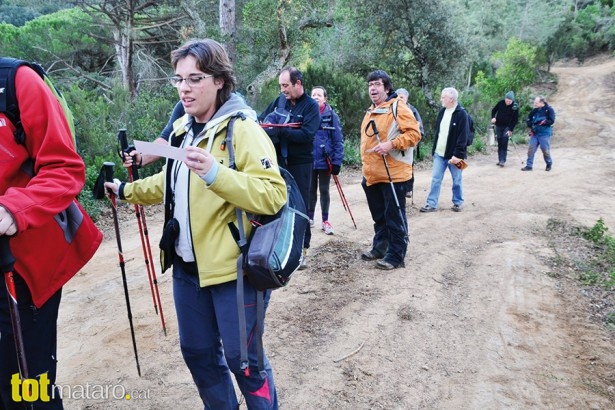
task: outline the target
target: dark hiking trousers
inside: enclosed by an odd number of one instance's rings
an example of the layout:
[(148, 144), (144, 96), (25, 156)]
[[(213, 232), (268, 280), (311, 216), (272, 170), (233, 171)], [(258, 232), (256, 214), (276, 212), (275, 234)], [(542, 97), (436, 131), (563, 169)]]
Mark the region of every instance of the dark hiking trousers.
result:
[(313, 215), (315, 210), (318, 197), (318, 191), (320, 194), (320, 200), (321, 214), (324, 216), (329, 214), (330, 202), (330, 185), (331, 175), (328, 170), (321, 170), (312, 170), (312, 178), (310, 190), (310, 201), (307, 207), (309, 214)]
[[(289, 165), (286, 168), (295, 180), (300, 191), (302, 198), (304, 201), (306, 209), (309, 207), (310, 201), (310, 191), (312, 175), (312, 171), (313, 163), (305, 163), (307, 164)], [(310, 224), (306, 224), (306, 227), (304, 241), (304, 248), (309, 248), (311, 240), (311, 231)]]
[(506, 131), (510, 128), (506, 127), (495, 126), (495, 129), (498, 146), (498, 159), (499, 163), (504, 164), (507, 159), (507, 154), (509, 141), (509, 137), (506, 135)]
[[(365, 178), (362, 181), (362, 186), (365, 193), (371, 215), (374, 222), (374, 235), (372, 247), (372, 253), (383, 256), (385, 261), (395, 266), (399, 266), (404, 260), (407, 250), (406, 233), (403, 227), (407, 227), (407, 218), (405, 213), (407, 181), (399, 182), (393, 184), (396, 196), (402, 212), (398, 209), (390, 183), (377, 183), (368, 187)], [(402, 213), (404, 219), (402, 222)]]
[[(57, 363), (56, 355), (57, 347), (57, 323), (58, 311), (61, 298), (61, 289), (52, 296), (41, 308), (37, 308), (33, 305), (31, 295), (24, 281), (18, 274), (13, 274), (14, 278), (20, 315), (21, 325), (28, 368), (28, 384), (32, 389), (23, 389), (23, 384), (19, 378), (19, 369), (14, 337), (9, 308), (9, 299), (3, 277), (0, 286), (0, 410), (22, 410), (26, 409), (43, 410), (52, 410), (63, 409), (60, 395), (55, 387)], [(32, 404), (32, 407), (26, 407), (25, 404)], [(17, 402), (13, 398), (22, 400)]]
[[(237, 282), (233, 281), (200, 288), (197, 272), (187, 268), (190, 264), (175, 263), (173, 267), (173, 291), (178, 323), (181, 352), (195, 383), (206, 410), (235, 410), (239, 407), (231, 377), (232, 373), (249, 409), (262, 410), (277, 410), (278, 404), (272, 370), (266, 355), (264, 359), (264, 375), (259, 374), (256, 344), (254, 337), (256, 322), (256, 291), (248, 280), (244, 280), (244, 294), (250, 375), (246, 376), (240, 369), (240, 346), (239, 323), (237, 305)], [(265, 293), (265, 310), (268, 303), (271, 291)]]

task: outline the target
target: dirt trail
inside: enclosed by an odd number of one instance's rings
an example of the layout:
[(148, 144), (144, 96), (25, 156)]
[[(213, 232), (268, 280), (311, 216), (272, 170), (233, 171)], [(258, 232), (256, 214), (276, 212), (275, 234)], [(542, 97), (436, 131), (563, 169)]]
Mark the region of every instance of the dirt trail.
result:
[[(553, 171), (545, 172), (541, 154), (537, 154), (534, 172), (520, 172), (527, 146), (512, 146), (506, 168), (499, 169), (495, 149), (472, 157), (464, 176), (465, 209), (460, 214), (450, 211), (450, 176), (444, 181), (438, 213), (419, 214), (430, 184), (430, 167), (417, 172), (414, 205), (408, 207), (411, 242), (405, 268), (383, 273), (357, 257), (371, 244), (372, 226), (357, 172), (342, 173), (345, 193), (359, 229), (355, 230), (332, 185), (334, 237), (314, 231), (311, 268), (297, 273), (289, 287), (275, 292), (268, 313), (265, 345), (273, 363), (281, 409), (430, 409), (579, 408), (606, 409), (615, 407), (615, 360), (613, 337), (590, 317), (587, 299), (579, 288), (552, 275), (556, 255), (548, 242), (547, 221), (551, 218), (591, 226), (602, 217), (612, 233), (615, 229), (615, 167), (615, 115), (615, 59), (603, 59), (583, 65), (558, 65), (551, 70), (559, 77), (558, 91), (550, 101), (558, 115), (552, 141)], [(123, 224), (123, 238), (142, 377), (136, 373), (114, 237), (111, 233), (95, 257), (65, 289), (60, 319), (58, 383), (79, 390), (78, 385), (90, 384), (89, 400), (76, 393), (64, 401), (67, 409), (193, 409), (203, 408), (179, 351), (170, 275), (157, 272), (168, 333), (165, 338), (153, 307), (135, 222)], [(104, 399), (91, 393), (102, 385), (116, 392), (137, 390), (135, 399)], [(153, 248), (157, 248), (160, 231), (160, 213), (152, 213), (149, 220)]]

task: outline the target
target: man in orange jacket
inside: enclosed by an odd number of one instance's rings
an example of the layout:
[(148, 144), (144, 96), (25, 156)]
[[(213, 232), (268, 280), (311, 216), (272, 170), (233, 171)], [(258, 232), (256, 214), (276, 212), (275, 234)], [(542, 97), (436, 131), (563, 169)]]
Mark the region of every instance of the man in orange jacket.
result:
[(404, 260), (408, 243), (407, 219), (405, 214), (406, 194), (408, 183), (412, 176), (412, 160), (413, 154), (409, 148), (416, 146), (421, 138), (418, 123), (407, 104), (400, 100), (393, 90), (391, 80), (387, 73), (377, 69), (368, 75), (367, 80), (369, 95), (372, 102), (362, 122), (361, 133), (362, 184), (374, 224), (375, 233), (371, 250), (364, 252), (360, 258), (368, 261), (377, 260), (375, 267), (384, 270), (389, 270), (404, 266)]

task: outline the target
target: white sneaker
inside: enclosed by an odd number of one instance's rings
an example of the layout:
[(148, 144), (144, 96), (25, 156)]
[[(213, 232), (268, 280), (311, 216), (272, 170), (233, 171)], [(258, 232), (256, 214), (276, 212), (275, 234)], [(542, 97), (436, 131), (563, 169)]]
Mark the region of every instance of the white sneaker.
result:
[(307, 253), (308, 251), (305, 247), (303, 250), (303, 255), (301, 260), (300, 265), (298, 268), (298, 270), (303, 270), (307, 268), (308, 267), (307, 260)]
[(334, 231), (330, 222), (326, 221), (325, 220), (322, 224), (322, 230), (328, 235), (333, 235), (334, 233)]

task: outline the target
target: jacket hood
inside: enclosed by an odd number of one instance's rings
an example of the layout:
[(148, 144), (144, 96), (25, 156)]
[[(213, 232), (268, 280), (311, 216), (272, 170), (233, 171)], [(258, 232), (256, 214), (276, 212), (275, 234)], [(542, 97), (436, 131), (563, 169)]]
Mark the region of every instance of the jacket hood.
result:
[[(216, 111), (211, 119), (207, 123), (204, 130), (208, 130), (218, 125), (229, 117), (241, 112), (251, 119), (257, 122), (257, 114), (251, 107), (247, 105), (244, 99), (236, 93), (232, 93), (229, 99)], [(194, 117), (192, 115), (186, 114), (175, 122), (173, 128), (173, 133), (177, 135), (182, 134), (181, 130), (187, 128), (192, 122)]]
[(218, 109), (214, 115), (208, 122), (205, 129), (208, 129), (214, 127), (227, 118), (239, 112), (243, 112), (247, 117), (257, 122), (257, 114), (251, 107), (247, 105), (244, 99), (235, 93), (232, 93), (229, 99)]

